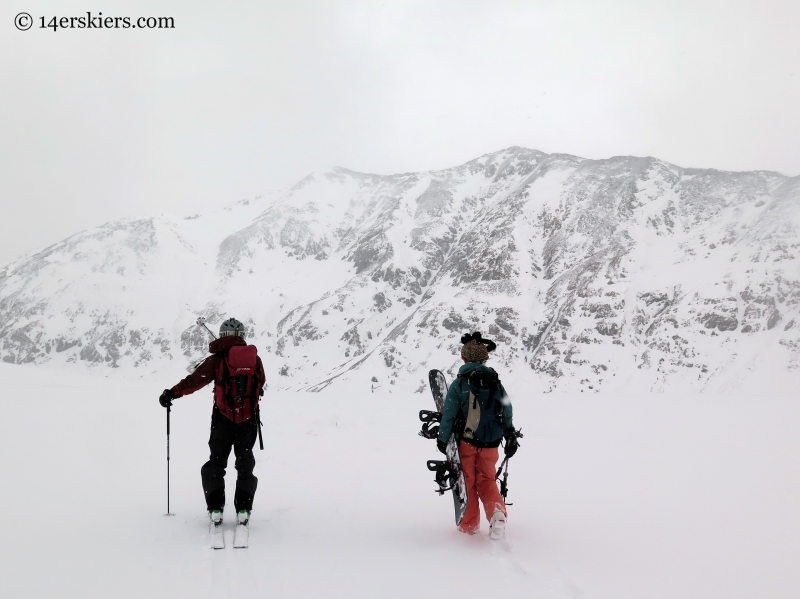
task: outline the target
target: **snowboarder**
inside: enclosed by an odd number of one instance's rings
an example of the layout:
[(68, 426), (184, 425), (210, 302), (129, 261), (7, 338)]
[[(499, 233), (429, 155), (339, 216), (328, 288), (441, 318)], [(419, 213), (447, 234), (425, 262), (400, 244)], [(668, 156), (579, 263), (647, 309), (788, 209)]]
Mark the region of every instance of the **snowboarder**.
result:
[(165, 389), (158, 400), (163, 407), (171, 406), (172, 399), (193, 393), (214, 381), (214, 404), (211, 421), (210, 458), (201, 469), (202, 484), (211, 521), (221, 534), (222, 513), (225, 503), (225, 487), (224, 478), (231, 448), (236, 456), (235, 465), (238, 474), (234, 499), (234, 506), (237, 513), (237, 525), (247, 526), (257, 485), (257, 479), (253, 472), (255, 465), (253, 450), (259, 430), (259, 402), (265, 382), (264, 369), (255, 347), (246, 343), (244, 325), (234, 318), (230, 318), (220, 325), (219, 337), (209, 344), (210, 355), (188, 376), (170, 389)]
[(460, 531), (470, 534), (478, 533), (480, 525), (479, 498), (483, 504), (485, 515), (490, 524), (490, 537), (495, 540), (504, 537), (507, 514), (506, 506), (497, 487), (495, 469), (501, 440), (505, 438), (505, 456), (513, 456), (518, 447), (517, 435), (512, 422), (512, 406), (495, 370), (484, 365), (496, 345), (493, 341), (483, 338), (479, 332), (462, 336), (461, 356), (464, 362), (456, 378), (449, 387), (444, 403), (437, 441), (437, 448), (445, 454), (448, 439), (454, 430), (459, 437), (459, 452), (468, 493), (467, 509), (459, 526)]

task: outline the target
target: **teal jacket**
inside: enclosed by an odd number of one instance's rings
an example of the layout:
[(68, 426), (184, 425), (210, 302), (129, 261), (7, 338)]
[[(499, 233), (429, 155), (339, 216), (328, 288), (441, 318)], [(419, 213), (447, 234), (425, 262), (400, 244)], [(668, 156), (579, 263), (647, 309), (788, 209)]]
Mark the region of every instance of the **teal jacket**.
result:
[[(469, 386), (466, 380), (462, 378), (456, 378), (450, 385), (444, 402), (438, 438), (441, 442), (446, 443), (451, 435), (456, 419), (466, 419), (469, 407)], [(507, 394), (501, 383), (501, 388), (504, 398), (504, 405), (502, 415), (502, 426), (504, 431), (513, 428), (512, 418), (513, 414), (511, 403), (507, 400)], [(494, 370), (478, 362), (469, 362), (460, 367), (459, 374), (466, 374), (476, 370), (494, 372)]]

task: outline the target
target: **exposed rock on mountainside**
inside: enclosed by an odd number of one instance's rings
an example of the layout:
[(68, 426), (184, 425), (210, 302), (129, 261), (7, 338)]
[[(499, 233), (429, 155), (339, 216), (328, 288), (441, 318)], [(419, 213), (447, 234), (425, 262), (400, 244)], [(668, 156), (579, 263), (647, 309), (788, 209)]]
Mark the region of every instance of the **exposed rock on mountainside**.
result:
[(0, 271), (0, 357), (7, 362), (61, 361), (154, 369), (178, 358), (189, 367), (204, 355), (208, 338), (192, 322), (201, 314), (214, 324), (230, 314), (248, 323), (275, 385), (315, 390), (341, 379), (377, 378), (387, 384), (417, 389), (431, 366), (455, 370), (461, 332), (478, 329), (499, 342), (494, 363), (517, 376), (529, 375), (542, 390), (561, 388), (601, 389), (639, 382), (653, 391), (680, 384), (695, 389), (734, 387), (767, 366), (793, 376), (800, 370), (800, 179), (769, 172), (736, 173), (682, 168), (651, 158), (619, 157), (597, 161), (512, 147), (447, 170), (386, 176), (358, 173), (339, 168), (309, 176), (283, 195), (240, 202), (217, 214), (188, 219), (169, 217), (120, 221), (79, 234), (31, 256), (23, 257)]

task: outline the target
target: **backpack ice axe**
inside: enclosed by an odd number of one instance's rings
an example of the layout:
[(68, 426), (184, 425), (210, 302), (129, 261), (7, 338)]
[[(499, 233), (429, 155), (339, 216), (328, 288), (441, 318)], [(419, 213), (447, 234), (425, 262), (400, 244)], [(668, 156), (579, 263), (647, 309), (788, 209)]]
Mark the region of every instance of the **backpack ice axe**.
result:
[[(212, 337), (216, 341), (217, 337), (205, 324), (206, 320), (202, 316), (197, 318), (196, 324), (199, 326), (203, 326)], [(197, 367), (201, 364), (203, 360), (202, 359), (193, 365), (193, 369), (197, 369)]]
[(203, 316), (197, 318), (196, 324), (199, 326), (203, 326), (208, 332), (216, 341), (217, 337), (205, 324), (206, 320), (205, 317), (201, 317)]

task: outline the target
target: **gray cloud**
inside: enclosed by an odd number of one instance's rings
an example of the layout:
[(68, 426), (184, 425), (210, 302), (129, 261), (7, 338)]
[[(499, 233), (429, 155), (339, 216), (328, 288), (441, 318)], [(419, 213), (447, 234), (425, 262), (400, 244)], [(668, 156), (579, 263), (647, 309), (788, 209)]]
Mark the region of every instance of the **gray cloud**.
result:
[[(4, 8), (0, 47), (0, 191), (4, 212), (0, 224), (0, 263), (86, 227), (128, 214), (205, 212), (238, 199), (292, 184), (310, 171), (332, 163), (379, 173), (444, 168), (512, 144), (597, 158), (620, 154), (651, 155), (682, 165), (737, 170), (766, 169), (800, 175), (800, 71), (795, 71), (800, 42), (793, 29), (800, 16), (798, 2), (702, 1), (626, 2), (352, 2), (105, 2), (100, 6), (70, 0)], [(39, 16), (79, 16), (89, 10), (109, 16), (172, 16), (175, 30), (41, 30)], [(32, 13), (36, 25), (27, 32), (13, 30), (13, 17), (21, 9)]]

